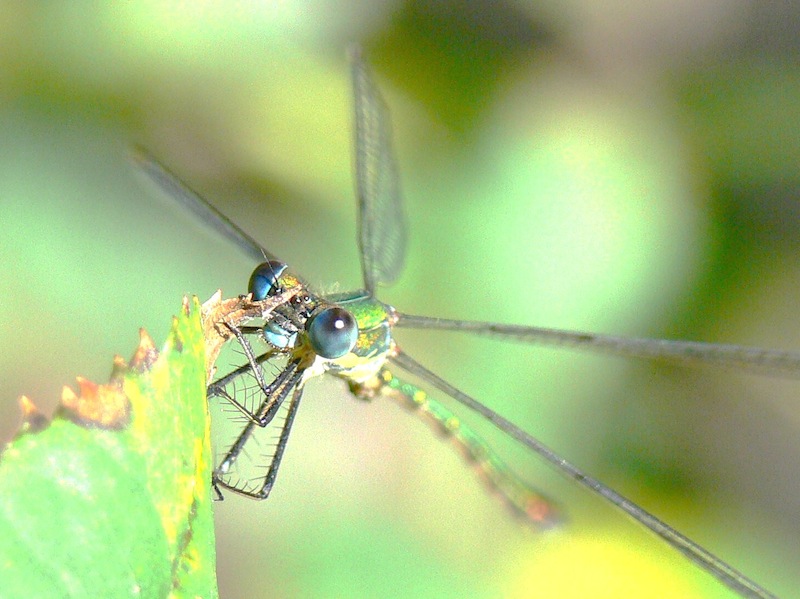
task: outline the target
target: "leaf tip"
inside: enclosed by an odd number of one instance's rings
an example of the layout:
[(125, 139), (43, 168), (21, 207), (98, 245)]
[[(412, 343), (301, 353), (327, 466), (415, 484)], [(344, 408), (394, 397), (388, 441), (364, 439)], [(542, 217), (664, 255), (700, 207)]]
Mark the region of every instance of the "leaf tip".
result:
[(129, 366), (139, 372), (143, 372), (149, 370), (158, 358), (159, 354), (152, 339), (145, 329), (141, 328), (139, 332), (140, 336), (140, 341), (136, 351), (130, 361)]
[[(201, 308), (200, 302), (197, 296), (194, 295), (190, 296), (184, 295), (182, 301), (182, 311), (185, 316), (189, 316), (193, 311)], [(213, 297), (221, 299), (221, 290), (217, 290)]]
[(31, 399), (25, 395), (19, 397), (19, 404), (22, 415), (22, 423), (20, 429), (19, 434), (23, 434), (31, 432), (35, 432), (44, 429), (49, 424), (49, 420), (42, 413)]
[(121, 388), (124, 381), (125, 376), (128, 371), (128, 365), (123, 357), (118, 354), (114, 356), (111, 374), (109, 380), (109, 384), (116, 385)]
[(221, 289), (217, 289), (207, 301), (204, 305), (206, 304), (210, 305), (214, 305), (218, 304), (222, 302), (222, 293)]
[(24, 419), (30, 416), (40, 412), (31, 399), (25, 395), (21, 395), (18, 401)]

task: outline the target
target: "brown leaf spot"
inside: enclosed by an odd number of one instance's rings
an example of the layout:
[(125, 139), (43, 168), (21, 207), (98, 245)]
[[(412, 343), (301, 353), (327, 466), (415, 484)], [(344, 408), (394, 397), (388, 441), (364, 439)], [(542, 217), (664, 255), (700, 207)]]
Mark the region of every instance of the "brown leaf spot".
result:
[(179, 329), (178, 321), (177, 317), (173, 317), (172, 322), (172, 328), (173, 334), (172, 336), (174, 344), (174, 350), (179, 353), (183, 353), (183, 341), (182, 336), (178, 333)]
[(184, 315), (188, 316), (190, 313), (190, 302), (189, 297), (185, 295), (182, 300), (182, 310)]
[(110, 429), (120, 429), (127, 425), (130, 415), (130, 402), (123, 392), (119, 384), (100, 385), (78, 376), (77, 380), (81, 395), (76, 395), (74, 391), (68, 387), (63, 387), (61, 404), (57, 414), (61, 416), (67, 418), (79, 425)]

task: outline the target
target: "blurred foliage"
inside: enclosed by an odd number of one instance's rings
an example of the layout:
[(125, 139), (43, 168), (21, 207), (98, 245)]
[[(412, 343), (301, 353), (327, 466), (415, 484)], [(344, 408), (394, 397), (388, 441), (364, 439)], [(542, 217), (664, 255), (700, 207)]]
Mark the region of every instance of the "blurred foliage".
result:
[(191, 309), (187, 300), (181, 315), (175, 318), (167, 341), (160, 353), (145, 333), (130, 363), (117, 358), (109, 383), (101, 385), (80, 378), (78, 395), (66, 387), (57, 413), (50, 422), (26, 399), (20, 402), (26, 418), (21, 429), (0, 456), (0, 569), (2, 573), (2, 594), (6, 597), (216, 597), (215, 549), (209, 480), (211, 471), (208, 411), (201, 400), (205, 397), (205, 348), (198, 302)]
[[(782, 3), (558, 3), (340, 2), (310, 3), (212, 3), (60, 4), (5, 2), (0, 23), (0, 200), (3, 216), (1, 296), (7, 311), (0, 330), (5, 369), (0, 422), (10, 436), (20, 393), (44, 399), (78, 372), (96, 379), (110, 354), (124, 351), (138, 326), (158, 327), (182, 294), (240, 293), (251, 265), (136, 178), (125, 159), (130, 142), (143, 144), (316, 285), (358, 285), (350, 159), (349, 87), (344, 47), (354, 40), (364, 45), (392, 113), (412, 236), (407, 273), (380, 296), (404, 311), (631, 334), (784, 347), (797, 347), (798, 223), (798, 8)], [(381, 401), (353, 403), (336, 384), (318, 382), (303, 402), (274, 493), (265, 505), (231, 499), (218, 506), (219, 578), (223, 596), (587, 596), (728, 596), (725, 590), (644, 533), (484, 427), (487, 437), (521, 472), (564, 504), (571, 519), (560, 531), (535, 536), (515, 525), (425, 428)], [(407, 351), (778, 593), (797, 588), (800, 489), (798, 485), (796, 384), (734, 373), (690, 370), (530, 348), (456, 336), (409, 334), (399, 339)]]

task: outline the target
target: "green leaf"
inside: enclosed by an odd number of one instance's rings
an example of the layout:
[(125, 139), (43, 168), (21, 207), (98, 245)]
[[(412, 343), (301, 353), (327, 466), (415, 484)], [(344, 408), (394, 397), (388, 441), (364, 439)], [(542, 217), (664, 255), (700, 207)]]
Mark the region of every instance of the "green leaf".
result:
[(206, 403), (206, 353), (201, 309), (195, 297), (191, 305), (186, 299), (160, 352), (143, 330), (139, 347), (128, 365), (117, 357), (109, 383), (101, 386), (79, 378), (79, 395), (65, 387), (60, 406), (51, 422), (41, 415), (28, 398), (21, 398), (24, 420), (21, 431), (0, 456), (0, 594), (4, 597), (217, 597), (210, 480), (211, 476), (210, 428)]

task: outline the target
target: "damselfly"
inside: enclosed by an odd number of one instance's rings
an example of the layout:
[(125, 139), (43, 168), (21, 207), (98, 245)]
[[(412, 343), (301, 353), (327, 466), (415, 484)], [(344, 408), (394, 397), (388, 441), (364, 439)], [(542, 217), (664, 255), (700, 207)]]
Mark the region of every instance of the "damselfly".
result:
[[(485, 443), (452, 414), (437, 405), (422, 390), (399, 381), (394, 374), (395, 367), (414, 376), (475, 411), (575, 481), (608, 500), (742, 596), (768, 597), (772, 595), (699, 545), (568, 462), (520, 428), (439, 377), (403, 352), (393, 338), (394, 327), (436, 328), (534, 342), (579, 346), (623, 355), (664, 358), (684, 362), (699, 361), (776, 372), (796, 372), (800, 363), (799, 354), (723, 345), (625, 338), (483, 322), (465, 322), (405, 314), (381, 302), (375, 297), (376, 285), (393, 283), (403, 268), (405, 245), (405, 224), (386, 108), (357, 50), (352, 53), (352, 74), (355, 103), (355, 166), (359, 214), (359, 238), (364, 290), (330, 295), (316, 294), (280, 260), (148, 156), (140, 156), (140, 165), (159, 185), (261, 264), (253, 271), (248, 290), (256, 301), (290, 290), (294, 296), (258, 327), (228, 325), (241, 347), (247, 363), (209, 385), (209, 395), (229, 402), (244, 423), (233, 443), (223, 452), (212, 482), (220, 498), (226, 490), (263, 500), (270, 495), (307, 380), (326, 373), (346, 380), (355, 396), (366, 399), (383, 395), (398, 396), (430, 418), (442, 431), (449, 433), (513, 509), (538, 525), (549, 525), (555, 521), (555, 509), (546, 498), (509, 470)], [(260, 476), (241, 478), (236, 469), (256, 431), (271, 426), (279, 428), (278, 437)], [(270, 348), (259, 356), (248, 337), (256, 336)], [(251, 383), (236, 387), (242, 377), (250, 377)]]

